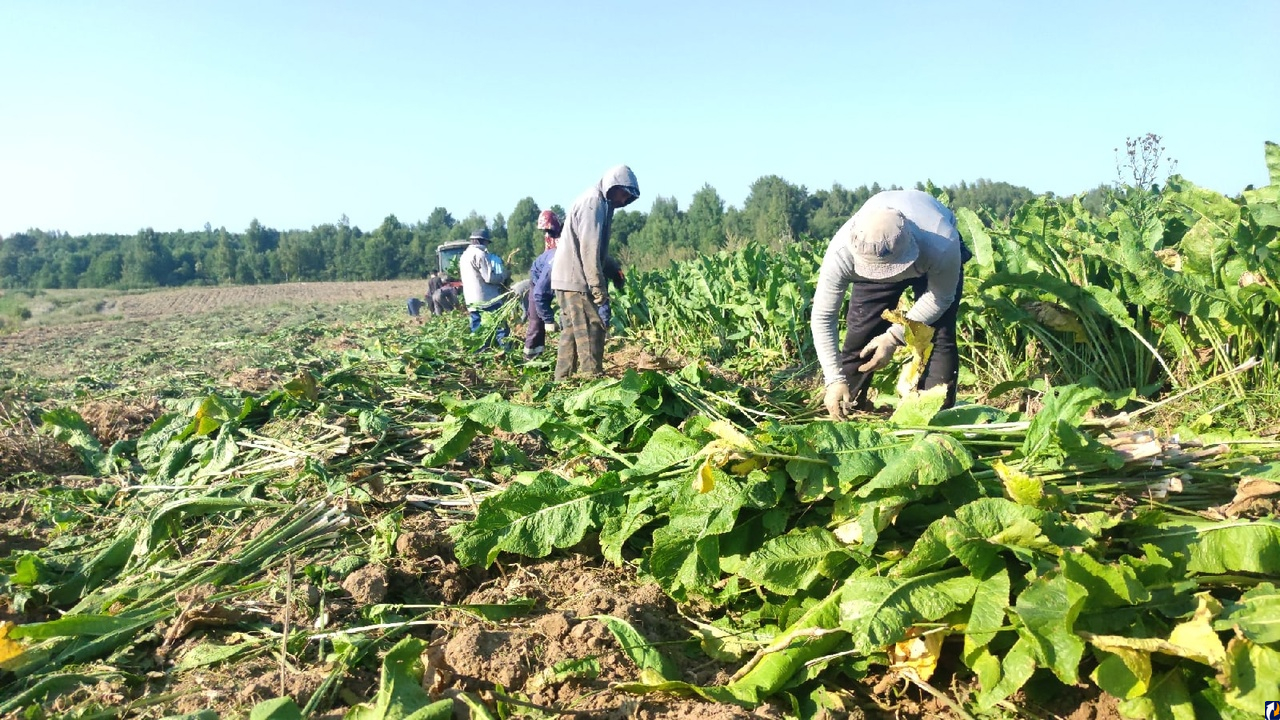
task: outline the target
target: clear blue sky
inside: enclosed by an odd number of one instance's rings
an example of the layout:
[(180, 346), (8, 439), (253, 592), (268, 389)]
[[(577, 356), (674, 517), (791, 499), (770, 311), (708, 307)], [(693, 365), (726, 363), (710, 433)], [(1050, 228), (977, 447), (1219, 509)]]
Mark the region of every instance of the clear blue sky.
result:
[(1279, 1), (1163, 2), (702, 2), (271, 2), (0, 1), (0, 236), (35, 227), (74, 233), (198, 229), (206, 222), (240, 232), (255, 218), (276, 229), (307, 228), (346, 216), (368, 230), (390, 213), (411, 224), (443, 205), (455, 216), (509, 214), (521, 197), (565, 205), (615, 163), (630, 163), (640, 179), (643, 211), (656, 196), (676, 197), (682, 208), (705, 182), (738, 207), (756, 178), (773, 173), (810, 189), (990, 179), (1068, 195), (1116, 180), (1115, 149), (1128, 138), (1157, 132), (1184, 177), (1227, 194), (1267, 181), (1262, 143), (1280, 140)]

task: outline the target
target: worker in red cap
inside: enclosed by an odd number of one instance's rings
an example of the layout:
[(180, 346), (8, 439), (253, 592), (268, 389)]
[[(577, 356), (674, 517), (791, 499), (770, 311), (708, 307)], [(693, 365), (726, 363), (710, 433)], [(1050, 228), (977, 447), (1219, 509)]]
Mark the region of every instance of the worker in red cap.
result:
[(527, 361), (545, 352), (546, 334), (556, 330), (555, 318), (552, 303), (555, 294), (551, 287), (551, 268), (562, 227), (561, 219), (551, 210), (543, 210), (539, 216), (536, 227), (544, 232), (544, 252), (537, 257), (530, 268), (530, 290), (527, 297), (527, 324), (524, 354)]

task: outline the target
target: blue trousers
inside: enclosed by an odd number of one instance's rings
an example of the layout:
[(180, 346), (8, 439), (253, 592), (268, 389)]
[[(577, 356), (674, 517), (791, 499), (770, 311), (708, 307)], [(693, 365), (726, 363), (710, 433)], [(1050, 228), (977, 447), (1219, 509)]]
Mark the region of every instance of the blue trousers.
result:
[[(498, 310), (501, 306), (501, 302), (494, 302), (488, 306), (484, 306), (479, 309), (471, 309), (469, 313), (470, 321), (470, 332), (474, 334), (479, 330), (482, 320), (481, 312), (490, 312)], [(509, 334), (508, 328), (503, 324), (496, 330), (496, 339), (499, 344), (503, 343)]]

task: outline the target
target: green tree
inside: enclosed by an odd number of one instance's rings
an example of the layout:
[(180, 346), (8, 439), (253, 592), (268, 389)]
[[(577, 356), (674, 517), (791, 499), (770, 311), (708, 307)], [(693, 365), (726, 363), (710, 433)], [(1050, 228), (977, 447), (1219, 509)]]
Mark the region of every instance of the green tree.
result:
[(239, 256), (238, 244), (224, 227), (219, 229), (217, 242), (212, 252), (208, 263), (211, 277), (216, 282), (220, 284), (230, 284), (236, 280)]
[(123, 264), (120, 251), (110, 250), (95, 254), (79, 282), (79, 287), (96, 288), (106, 288), (115, 286), (121, 282)]
[(716, 190), (709, 184), (705, 184), (702, 188), (694, 194), (688, 210), (685, 214), (686, 233), (693, 249), (700, 253), (713, 252), (723, 248), (726, 242), (724, 223), (725, 203)]
[(642, 211), (628, 211), (624, 209), (615, 211), (611, 226), (610, 246), (620, 249), (629, 246), (632, 237), (644, 227), (648, 216)]
[(776, 247), (795, 239), (805, 232), (805, 212), (808, 193), (803, 186), (795, 186), (775, 174), (759, 178), (753, 183), (740, 215), (740, 232), (767, 246)]
[(121, 281), (124, 286), (133, 288), (158, 286), (165, 284), (171, 264), (168, 248), (162, 245), (156, 232), (151, 227), (140, 231), (130, 242), (126, 243), (123, 254)]
[(694, 249), (684, 226), (683, 218), (675, 198), (666, 198), (659, 196), (654, 201), (643, 227), (628, 239), (626, 259), (628, 264), (641, 268), (652, 268), (666, 265), (671, 260), (686, 259), (694, 254)]
[(26, 287), (32, 274), (32, 264), (37, 255), (37, 248), (36, 239), (29, 234), (23, 233), (18, 233), (0, 241), (0, 284), (6, 287)]
[(831, 238), (835, 233), (870, 196), (870, 190), (864, 186), (852, 192), (836, 182), (830, 191), (819, 191), (814, 194), (813, 201), (816, 208), (808, 222), (808, 234), (816, 240), (825, 240)]
[(542, 237), (544, 233), (536, 228), (537, 221), (541, 211), (532, 197), (525, 197), (518, 202), (507, 221), (507, 247), (518, 251), (513, 262), (513, 271), (527, 271), (533, 261), (543, 250)]

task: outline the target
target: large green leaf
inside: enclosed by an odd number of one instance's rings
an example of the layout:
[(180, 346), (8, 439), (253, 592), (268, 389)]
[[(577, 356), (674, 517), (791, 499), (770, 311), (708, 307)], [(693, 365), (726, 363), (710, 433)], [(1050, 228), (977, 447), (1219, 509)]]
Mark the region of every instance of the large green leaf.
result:
[(688, 482), (686, 478), (681, 478), (636, 484), (631, 487), (627, 495), (625, 508), (620, 512), (609, 512), (604, 515), (599, 539), (604, 557), (617, 565), (623, 562), (622, 551), (624, 544), (635, 534), (655, 520), (660, 508), (666, 508), (684, 484)]
[(979, 269), (978, 276), (989, 274), (994, 270), (995, 262), (992, 240), (983, 222), (971, 208), (961, 207), (956, 212), (957, 225), (961, 235), (973, 254), (972, 265)]
[(947, 399), (948, 389), (946, 385), (938, 385), (928, 390), (911, 392), (902, 398), (889, 420), (891, 424), (901, 427), (921, 427), (929, 425), (941, 410)]
[(551, 412), (542, 408), (516, 404), (505, 400), (497, 392), (483, 398), (468, 402), (459, 403), (450, 408), (450, 413), (458, 417), (464, 417), (487, 428), (497, 428), (510, 433), (527, 433), (557, 421)]
[(807, 663), (829, 653), (841, 643), (846, 634), (839, 631), (842, 604), (847, 583), (810, 607), (768, 646), (756, 654), (747, 670), (731, 681), (724, 689), (733, 699), (754, 705), (783, 688), (799, 673), (803, 671)]
[(1055, 548), (1041, 533), (1039, 523), (1044, 513), (1034, 508), (1017, 504), (1001, 498), (982, 498), (958, 508), (953, 516), (941, 518), (930, 525), (915, 543), (910, 552), (890, 573), (896, 576), (912, 576), (937, 569), (954, 557), (978, 577), (985, 577), (1001, 548), (1005, 547), (1036, 551)]
[(891, 459), (899, 455), (911, 441), (898, 438), (868, 425), (856, 423), (813, 422), (805, 426), (778, 428), (776, 442), (785, 441), (795, 446), (789, 450), (799, 457), (811, 457), (817, 461), (793, 460), (787, 463), (786, 470), (796, 483), (796, 494), (803, 503), (821, 499), (837, 489), (846, 491), (879, 473)]
[(1179, 244), (1179, 248), (1182, 252), (1186, 271), (1194, 272), (1207, 278), (1215, 278), (1224, 264), (1231, 249), (1231, 239), (1224, 230), (1208, 218), (1201, 217), (1186, 233)]
[(817, 578), (830, 576), (843, 560), (847, 559), (844, 545), (838, 541), (830, 531), (820, 527), (807, 527), (766, 541), (763, 546), (749, 557), (738, 574), (778, 594), (791, 595), (810, 586)]
[(960, 474), (972, 466), (974, 459), (959, 441), (949, 435), (939, 434), (927, 434), (920, 438), (904, 451), (894, 455), (883, 469), (856, 491), (856, 496), (865, 498), (877, 491), (938, 485)]
[(1118, 466), (1120, 460), (1116, 454), (1079, 429), (1082, 419), (1107, 397), (1103, 391), (1095, 387), (1070, 385), (1046, 390), (1044, 405), (1031, 421), (1019, 452), (1029, 464), (1048, 469), (1053, 469), (1069, 463), (1106, 464)]
[(975, 590), (965, 631), (963, 657), (966, 664), (973, 669), (980, 655), (1003, 627), (1007, 611), (1010, 605), (1010, 577), (1007, 569), (1002, 566), (999, 570), (979, 582)]
[(984, 652), (981, 662), (975, 663), (975, 669), (979, 674), (982, 690), (978, 698), (978, 707), (988, 711), (1019, 690), (1032, 676), (1036, 668), (1035, 650), (1033, 644), (1024, 636), (1020, 636), (1001, 661), (989, 652)]
[(917, 622), (938, 620), (968, 603), (978, 586), (977, 579), (948, 571), (909, 578), (859, 576), (852, 578), (843, 585), (840, 607), (840, 627), (850, 633), (855, 649), (864, 654), (880, 650), (904, 638), (908, 628)]
[(1119, 707), (1122, 714), (1127, 717), (1149, 720), (1196, 720), (1197, 716), (1184, 680), (1182, 668), (1174, 668), (1160, 675), (1154, 676), (1145, 694), (1139, 697), (1122, 702)]
[(1228, 604), (1221, 615), (1215, 622), (1215, 629), (1222, 631), (1237, 630), (1252, 641), (1265, 644), (1280, 644), (1280, 593), (1272, 583), (1263, 583), (1246, 592), (1239, 600)]
[(499, 495), (484, 499), (474, 521), (450, 529), (455, 542), (455, 553), (462, 564), (491, 564), (500, 552), (510, 552), (532, 557), (544, 557), (556, 548), (565, 548), (580, 542), (588, 531), (599, 528), (604, 515), (619, 510), (624, 500), (623, 488), (616, 473), (607, 473), (590, 485), (575, 485), (552, 473), (539, 473), (529, 484), (515, 483)]
[(655, 429), (636, 458), (632, 467), (623, 474), (627, 477), (637, 477), (660, 473), (687, 461), (703, 448), (703, 443), (691, 438), (670, 425), (662, 425)]
[(1233, 638), (1227, 646), (1226, 697), (1229, 704), (1241, 710), (1256, 712), (1268, 701), (1280, 699), (1280, 650), (1242, 638)]
[(1150, 592), (1139, 580), (1133, 568), (1127, 565), (1112, 563), (1104, 564), (1083, 552), (1063, 553), (1060, 562), (1063, 575), (1086, 589), (1087, 597), (1084, 610), (1102, 610), (1144, 603), (1150, 600)]
[(719, 536), (734, 530), (738, 513), (745, 500), (743, 489), (734, 478), (717, 469), (713, 469), (714, 484), (709, 492), (701, 493), (694, 489), (692, 482), (686, 483), (669, 509), (669, 522), (653, 531), (653, 544), (647, 559), (647, 570), (675, 599), (684, 601), (690, 594), (703, 595), (712, 593), (721, 576)]
[(1078, 681), (1078, 669), (1086, 644), (1074, 631), (1075, 621), (1083, 606), (1087, 595), (1086, 589), (1061, 574), (1036, 578), (1017, 598), (1014, 610), (1023, 623), (1018, 633), (1032, 644), (1037, 662), (1051, 670), (1064, 684), (1073, 685)]
[(471, 443), (482, 428), (480, 424), (468, 419), (460, 419), (451, 415), (442, 423), (441, 436), (431, 445), (431, 451), (422, 458), (422, 465), (426, 467), (438, 467), (456, 458), (468, 449)]
[(1269, 520), (1219, 522), (1195, 519), (1181, 519), (1164, 523), (1135, 536), (1136, 541), (1149, 543), (1159, 548), (1166, 557), (1177, 557), (1186, 563), (1187, 571), (1193, 574), (1218, 574), (1243, 572), (1272, 575), (1280, 565), (1280, 522)]

